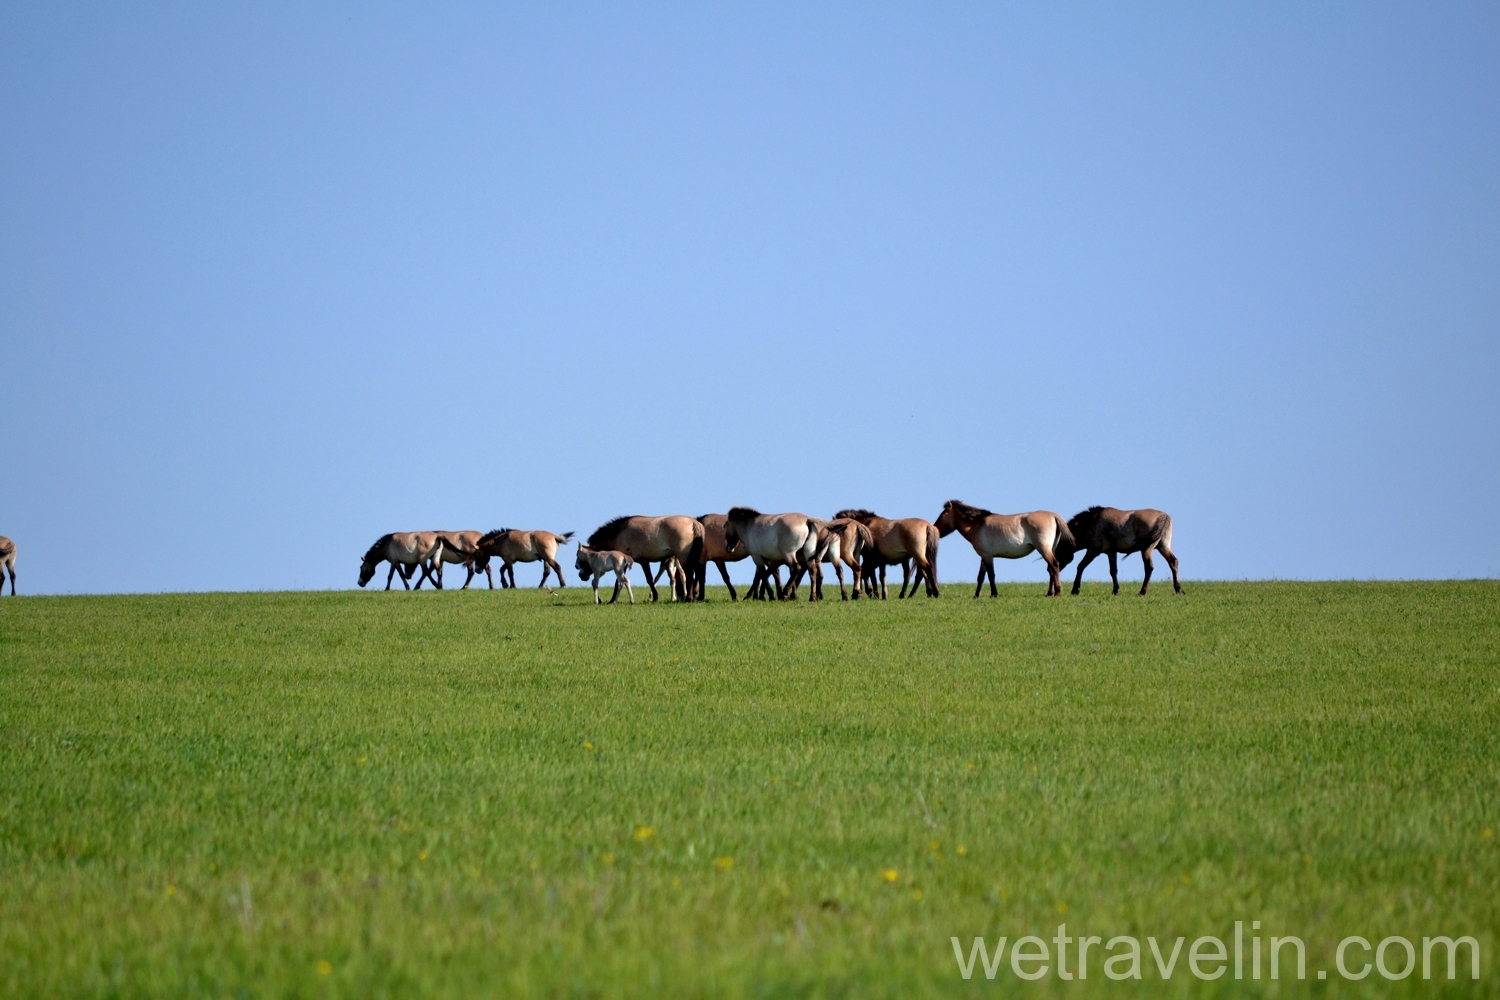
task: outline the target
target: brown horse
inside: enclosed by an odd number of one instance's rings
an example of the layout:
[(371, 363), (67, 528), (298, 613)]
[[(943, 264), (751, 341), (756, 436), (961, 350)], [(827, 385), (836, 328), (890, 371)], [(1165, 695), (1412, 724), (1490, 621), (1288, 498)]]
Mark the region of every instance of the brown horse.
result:
[[(899, 564), (903, 567), (903, 583), (898, 597), (906, 597), (909, 578), (911, 595), (915, 595), (917, 580), (924, 580), (927, 596), (940, 597), (936, 576), (936, 561), (940, 535), (935, 525), (920, 518), (886, 519), (864, 509), (844, 509), (835, 514), (835, 519), (850, 518), (860, 522), (870, 530), (874, 544), (867, 552), (879, 557), (873, 561), (867, 556), (865, 572), (869, 574), (871, 562), (882, 570), (878, 590), (881, 600), (888, 596), (884, 583), (883, 566)], [(909, 576), (907, 568), (913, 562), (916, 566), (915, 576)]]
[(462, 563), (468, 571), (467, 578), (461, 589), (468, 589), (477, 570), (482, 570), (488, 578), (490, 589), (494, 589), (494, 582), (487, 560), (478, 563), (474, 558), (482, 533), (476, 530), (466, 531), (440, 531), (436, 532), (444, 544), (433, 560), (437, 581), (441, 585), (443, 581), (443, 563)]
[(1168, 514), (1155, 509), (1121, 510), (1115, 508), (1095, 506), (1077, 514), (1068, 521), (1068, 528), (1085, 554), (1079, 565), (1071, 593), (1077, 595), (1080, 591), (1082, 574), (1087, 565), (1101, 553), (1107, 555), (1114, 594), (1119, 594), (1117, 556), (1140, 552), (1144, 567), (1144, 579), (1139, 595), (1146, 595), (1153, 569), (1152, 550), (1160, 550), (1171, 570), (1175, 593), (1183, 593), (1178, 574), (1179, 561), (1171, 549), (1172, 519)]
[(4, 594), (4, 573), (8, 569), (12, 596), (16, 596), (16, 573), (15, 569), (16, 555), (16, 544), (8, 537), (0, 536), (0, 595)]
[(1047, 596), (1059, 596), (1062, 592), (1060, 569), (1070, 561), (1075, 549), (1074, 539), (1067, 525), (1060, 516), (1049, 511), (1004, 515), (973, 507), (956, 500), (949, 500), (935, 523), (942, 537), (956, 530), (973, 546), (981, 561), (974, 597), (979, 597), (986, 574), (989, 578), (992, 598), (998, 595), (993, 567), (995, 557), (1011, 559), (1021, 558), (1035, 551), (1040, 554), (1048, 567), (1049, 581)]
[[(363, 558), (358, 583), (360, 587), (366, 586), (381, 561), (388, 561), (391, 567), (385, 589), (389, 590), (395, 573), (399, 572), (407, 589), (412, 589), (409, 581), (411, 573), (420, 568), (422, 572), (416, 586), (419, 590), (423, 581), (430, 578), (433, 558), (437, 557), (444, 544), (437, 532), (404, 532), (385, 534), (373, 544)], [(440, 580), (432, 578), (436, 587), (442, 589)]]
[(573, 532), (558, 534), (542, 530), (528, 531), (513, 529), (500, 529), (488, 533), (477, 539), (474, 561), (488, 570), (488, 561), (492, 556), (501, 559), (503, 564), (500, 573), (502, 587), (515, 588), (514, 563), (542, 561), (545, 567), (539, 587), (545, 587), (550, 572), (555, 573), (560, 587), (566, 586), (561, 567), (556, 558), (557, 550), (573, 537)]
[[(650, 562), (674, 561), (681, 565), (694, 565), (701, 561), (704, 542), (704, 526), (694, 518), (682, 515), (660, 517), (642, 516), (627, 516), (616, 518), (599, 527), (587, 540), (587, 546), (597, 551), (619, 551), (628, 554), (636, 564), (641, 564), (654, 602), (659, 596), (649, 568), (644, 564)], [(685, 573), (673, 573), (672, 600), (686, 600), (689, 594)]]
[(726, 514), (706, 514), (696, 519), (704, 527), (704, 541), (702, 559), (695, 565), (688, 567), (689, 574), (695, 578), (692, 587), (697, 600), (705, 599), (707, 566), (711, 562), (717, 566), (732, 601), (737, 601), (737, 592), (727, 573), (727, 563), (740, 561), (749, 557), (749, 552), (740, 540), (730, 546), (725, 537)]

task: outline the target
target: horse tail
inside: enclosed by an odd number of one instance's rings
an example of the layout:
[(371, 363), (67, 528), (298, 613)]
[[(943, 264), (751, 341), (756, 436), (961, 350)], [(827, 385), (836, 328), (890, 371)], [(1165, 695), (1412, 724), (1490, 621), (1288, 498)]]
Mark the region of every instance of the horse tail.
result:
[(555, 535), (560, 545), (568, 543), (574, 536), (575, 532), (570, 531), (565, 533)]
[(1059, 568), (1065, 567), (1070, 564), (1078, 548), (1077, 543), (1066, 522), (1059, 515), (1053, 514), (1056, 523), (1057, 533), (1057, 538), (1053, 546), (1053, 552), (1059, 564)]
[(925, 556), (931, 573), (930, 583), (933, 593), (937, 592), (936, 566), (940, 535), (935, 525), (929, 525), (927, 533)]
[(687, 564), (693, 566), (698, 566), (704, 562), (703, 556), (705, 541), (705, 534), (702, 526), (699, 522), (694, 533), (694, 538), (685, 557)]
[(1148, 548), (1164, 541), (1170, 549), (1172, 526), (1172, 521), (1169, 514), (1161, 512), (1153, 524), (1146, 543), (1142, 548)]

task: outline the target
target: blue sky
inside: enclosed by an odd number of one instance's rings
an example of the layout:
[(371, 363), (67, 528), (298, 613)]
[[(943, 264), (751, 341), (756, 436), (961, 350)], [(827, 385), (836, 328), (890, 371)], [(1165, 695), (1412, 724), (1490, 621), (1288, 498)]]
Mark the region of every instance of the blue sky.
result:
[[(585, 532), (617, 513), (705, 513), (738, 504), (827, 515), (843, 505), (932, 518), (950, 496), (999, 511), (1154, 506), (1170, 511), (1188, 578), (1474, 577), (1500, 573), (1500, 393), (1500, 10), (1491, 5), (1001, 6), (748, 5), (464, 7), (10, 4), (0, 14), (0, 400), (0, 532), (18, 540), (22, 592), (353, 587), (360, 553), (385, 530), (514, 526)], [(953, 535), (939, 557), (943, 579), (973, 580), (974, 554)], [(1044, 587), (1044, 569), (1031, 558), (1000, 570)]]

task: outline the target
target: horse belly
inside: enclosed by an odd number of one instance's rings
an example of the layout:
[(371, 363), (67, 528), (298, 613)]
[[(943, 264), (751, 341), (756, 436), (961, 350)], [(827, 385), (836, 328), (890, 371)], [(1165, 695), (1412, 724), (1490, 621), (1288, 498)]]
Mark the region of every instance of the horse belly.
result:
[(1004, 528), (985, 528), (980, 536), (982, 554), (987, 557), (1012, 559), (1021, 558), (1036, 550), (1018, 524), (1013, 528), (1008, 526)]

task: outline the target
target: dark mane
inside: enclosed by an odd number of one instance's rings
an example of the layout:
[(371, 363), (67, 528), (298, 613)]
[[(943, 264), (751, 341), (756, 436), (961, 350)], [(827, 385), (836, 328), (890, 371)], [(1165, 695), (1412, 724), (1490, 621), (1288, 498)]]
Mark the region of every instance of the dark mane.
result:
[(485, 534), (479, 539), (478, 544), (483, 545), (492, 541), (512, 530), (508, 528), (501, 528), (489, 532)]
[(878, 517), (875, 513), (866, 509), (853, 508), (841, 510), (834, 515), (835, 519), (847, 518), (856, 520), (861, 522)]
[(736, 506), (730, 508), (726, 516), (727, 520), (733, 522), (738, 522), (749, 521), (761, 516), (760, 512), (752, 508), (740, 506)]
[(600, 526), (589, 538), (587, 542), (588, 547), (597, 550), (611, 550), (615, 548), (615, 542), (627, 522), (636, 515), (627, 515), (615, 518)]
[(994, 513), (989, 510), (975, 507), (966, 504), (961, 501), (955, 499), (949, 501), (944, 505), (944, 509), (951, 510), (958, 519), (966, 523), (982, 520)]
[[(1070, 530), (1077, 532), (1087, 532), (1092, 525), (1098, 520), (1100, 515), (1105, 508), (1101, 506), (1092, 506), (1076, 514), (1067, 521)], [(1079, 526), (1075, 529), (1074, 524)]]
[(378, 560), (384, 557), (379, 555), (379, 550), (387, 546), (393, 537), (393, 533), (387, 533), (375, 542), (366, 553), (363, 558), (362, 562), (380, 561)]

